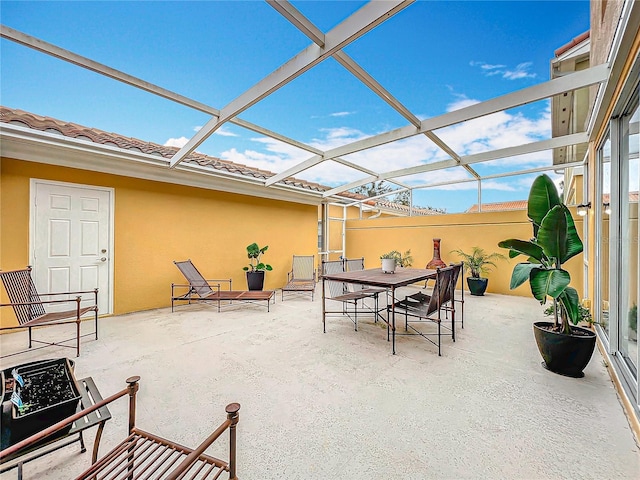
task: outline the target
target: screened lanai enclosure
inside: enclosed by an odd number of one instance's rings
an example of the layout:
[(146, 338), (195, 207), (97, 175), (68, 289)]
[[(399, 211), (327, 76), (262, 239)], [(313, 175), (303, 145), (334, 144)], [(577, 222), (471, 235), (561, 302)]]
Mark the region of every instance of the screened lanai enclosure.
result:
[[(229, 15), (229, 5), (208, 5), (207, 14), (219, 15), (227, 25), (217, 27), (221, 35), (229, 34), (236, 22), (261, 23), (255, 37), (234, 39), (248, 55), (238, 67), (215, 48), (215, 33), (194, 32), (193, 65), (185, 72), (170, 72), (178, 76), (215, 74), (211, 89), (222, 82), (235, 86), (224, 95), (211, 91), (198, 91), (189, 96), (169, 88), (173, 82), (164, 74), (144, 68), (133, 59), (121, 60), (124, 52), (109, 48), (85, 48), (93, 57), (4, 24), (0, 34), (14, 48), (39, 52), (72, 65), (63, 68), (100, 89), (105, 82), (119, 82), (118, 91), (150, 111), (164, 110), (154, 119), (169, 125), (176, 132), (185, 131), (184, 122), (201, 125), (196, 133), (176, 144), (181, 148), (169, 158), (141, 155), (137, 161), (153, 163), (170, 171), (197, 170), (187, 159), (195, 152), (227, 152), (227, 159), (269, 172), (264, 179), (251, 181), (254, 188), (272, 190), (271, 195), (292, 189), (322, 201), (361, 206), (366, 212), (376, 200), (406, 204), (401, 214), (460, 212), (496, 200), (495, 192), (514, 189), (504, 179), (530, 183), (534, 175), (545, 170), (561, 182), (564, 170), (582, 166), (586, 149), (589, 88), (593, 97), (610, 72), (607, 64), (589, 65), (589, 35), (574, 31), (562, 39), (568, 44), (548, 56), (549, 78), (529, 72), (525, 63), (513, 67), (477, 62), (471, 54), (465, 65), (455, 65), (438, 53), (443, 42), (454, 43), (462, 27), (451, 26), (449, 38), (431, 37), (432, 24), (441, 20), (443, 6), (429, 2), (400, 1), (332, 3), (329, 8), (308, 2), (266, 1), (234, 6), (238, 13)], [(493, 98), (474, 98), (456, 90), (456, 75), (469, 75), (475, 68), (493, 77), (526, 80), (494, 82)], [(309, 139), (312, 127), (327, 131), (340, 124), (324, 141), (293, 138), (291, 125), (308, 124)], [(430, 105), (428, 92), (450, 90), (452, 99), (445, 107)], [(270, 42), (289, 43), (290, 58), (277, 58), (268, 52)], [(325, 96), (336, 97), (345, 105), (337, 112), (326, 112), (320, 100)], [(291, 178), (325, 185), (321, 192), (299, 189)], [(258, 135), (263, 152), (254, 147), (242, 150), (240, 139)], [(472, 15), (478, 2), (463, 2), (454, 9), (461, 15)], [(376, 126), (369, 131), (357, 122), (364, 116), (377, 118)], [(170, 55), (169, 39), (137, 39), (141, 45), (166, 44)], [(541, 33), (557, 18), (539, 15)], [(302, 107), (288, 108), (288, 96), (303, 98)], [(407, 76), (405, 64), (421, 65), (412, 78)], [(197, 7), (184, 8), (182, 16), (197, 15)], [(178, 26), (168, 30), (167, 35), (188, 33)], [(481, 38), (466, 37), (463, 46), (481, 42)], [(139, 119), (153, 127), (155, 120), (141, 114)], [(514, 27), (506, 23), (499, 27), (513, 34)], [(507, 23), (511, 9), (499, 19)], [(513, 200), (525, 199), (521, 190)], [(117, 98), (111, 103), (117, 116)], [(113, 58), (113, 63), (102, 62), (102, 58)], [(118, 67), (129, 63), (129, 72)], [(123, 120), (123, 127), (137, 119)], [(557, 124), (552, 125), (551, 111)]]
[[(95, 231), (106, 232), (90, 258), (100, 290), (99, 310), (104, 317), (170, 307), (169, 285), (180, 278), (173, 262), (190, 260), (210, 278), (232, 278), (236, 287), (244, 288), (245, 244), (269, 245), (267, 291), (284, 287), (294, 255), (314, 256), (317, 270), (322, 259), (366, 258), (366, 268), (377, 267), (383, 251), (409, 251), (420, 269), (431, 259), (434, 238), (442, 237), (445, 262), (459, 261), (452, 252), (479, 246), (493, 253), (504, 238), (528, 238), (527, 197), (531, 183), (541, 172), (550, 176), (562, 192), (586, 248), (567, 268), (584, 307), (593, 314), (600, 350), (635, 431), (639, 431), (640, 385), (638, 381), (637, 304), (640, 297), (638, 199), (640, 187), (638, 125), (640, 62), (640, 2), (630, 0), (577, 2), (375, 1), (264, 1), (236, 2), (2, 2), (2, 66), (0, 121), (1, 270), (34, 267), (36, 284), (47, 283), (49, 221), (60, 197), (81, 204), (88, 198), (100, 207)], [(510, 290), (512, 258), (492, 272), (489, 294), (530, 296), (526, 286)], [(0, 314), (0, 326), (13, 322), (11, 315)]]

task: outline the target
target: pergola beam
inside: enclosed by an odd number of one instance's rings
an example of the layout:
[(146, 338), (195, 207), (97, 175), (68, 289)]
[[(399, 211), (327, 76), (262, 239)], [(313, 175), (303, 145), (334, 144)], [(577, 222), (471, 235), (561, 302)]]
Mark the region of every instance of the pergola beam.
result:
[(289, 1), (273, 0), (266, 0), (268, 4), (276, 10), (317, 45), (324, 48), (325, 42), (325, 34), (319, 29), (295, 8)]
[[(553, 165), (522, 170), (514, 172), (508, 172), (481, 177), (480, 179), (471, 178), (456, 180), (452, 180), (441, 182), (420, 185), (411, 187), (411, 190), (424, 189), (466, 183), (516, 176), (537, 173), (552, 170), (563, 170), (567, 168), (581, 166), (585, 165), (583, 161), (579, 161), (558, 165)], [(392, 192), (386, 194), (355, 201), (343, 205), (348, 206), (358, 206), (356, 205), (381, 197), (386, 196), (397, 192)], [(399, 192), (404, 190), (398, 190)]]
[[(498, 174), (489, 175), (481, 177), (480, 181), (530, 174), (548, 171), (551, 170), (563, 170), (567, 168), (582, 166), (584, 165), (583, 161), (577, 161), (564, 164), (545, 166), (511, 172), (506, 172)], [(421, 189), (437, 187), (462, 183), (477, 182), (478, 180), (474, 178), (467, 178), (469, 179), (464, 179), (419, 185), (412, 188), (414, 189)]]
[[(588, 133), (582, 132), (516, 146), (460, 157), (460, 163), (452, 159), (444, 160), (428, 164), (422, 165), (381, 173), (377, 176), (376, 180), (386, 180), (391, 178), (400, 177), (435, 171), (462, 165), (466, 165), (485, 162), (498, 159), (518, 156), (586, 142), (588, 141)], [(331, 196), (357, 187), (363, 184), (370, 183), (370, 179), (363, 179), (326, 191), (323, 196)], [(486, 177), (480, 177), (473, 180), (483, 179)]]
[(178, 103), (215, 116), (220, 114), (219, 110), (197, 101), (153, 84), (77, 54), (16, 30), (0, 24), (0, 37), (14, 42), (40, 52), (70, 63), (129, 85)]
[(383, 2), (371, 2), (365, 5), (325, 35), (325, 44), (322, 48), (315, 44), (311, 45), (221, 109), (219, 116), (212, 118), (171, 158), (170, 167), (174, 167), (192, 152), (223, 124), (312, 68), (346, 46), (411, 4), (415, 0), (391, 0)]
[[(220, 110), (141, 79), (92, 60), (6, 26), (0, 24), (0, 37), (4, 38), (24, 46), (83, 68), (177, 103), (214, 116), (220, 116)], [(323, 154), (321, 150), (236, 117), (230, 120), (229, 122), (241, 127), (283, 142), (314, 154)]]
[[(421, 121), (421, 127), (410, 125), (375, 136), (356, 141), (346, 145), (325, 152), (324, 160), (337, 156), (347, 155), (407, 138), (429, 131), (435, 130), (547, 98), (575, 89), (606, 81), (609, 71), (608, 64), (602, 64), (590, 68), (517, 91), (435, 117)], [(266, 185), (270, 185), (298, 173), (307, 168), (305, 161), (267, 180)]]
[[(339, 51), (334, 55), (334, 59), (396, 111), (416, 127), (420, 127), (421, 121), (363, 68), (343, 51)], [(288, 1), (267, 0), (269, 4), (286, 18), (304, 34), (318, 45), (323, 47), (325, 39), (323, 33)], [(442, 140), (432, 132), (425, 132), (426, 136), (438, 147), (453, 159), (459, 161), (460, 157)], [(480, 177), (472, 168), (467, 166), (467, 171), (476, 178)]]

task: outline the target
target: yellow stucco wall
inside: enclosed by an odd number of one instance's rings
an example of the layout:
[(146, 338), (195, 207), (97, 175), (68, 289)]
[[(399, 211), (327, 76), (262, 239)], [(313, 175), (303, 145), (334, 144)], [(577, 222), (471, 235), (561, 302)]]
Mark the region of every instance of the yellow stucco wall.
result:
[[(265, 289), (275, 289), (285, 285), (293, 254), (317, 255), (317, 206), (306, 205), (149, 181), (3, 158), (0, 164), (0, 268), (5, 270), (23, 267), (29, 263), (29, 227), (30, 179), (34, 178), (114, 188), (115, 202), (114, 251), (112, 257), (114, 264), (114, 314), (170, 306), (170, 283), (185, 283), (172, 261), (190, 258), (206, 278), (232, 278), (234, 289), (247, 289), (242, 267), (248, 263), (245, 247), (255, 241), (261, 246), (268, 245), (263, 261), (272, 265), (274, 270), (266, 274)], [(6, 326), (15, 322), (12, 312), (2, 308), (0, 324)]]
[[(441, 238), (441, 259), (447, 263), (461, 261), (452, 250), (459, 249), (469, 253), (472, 246), (479, 246), (489, 252), (498, 252), (507, 255), (507, 251), (498, 247), (498, 242), (510, 238), (529, 239), (532, 234), (531, 226), (524, 210), (516, 211), (472, 213), (416, 217), (388, 218), (372, 220), (348, 220), (346, 229), (348, 258), (364, 256), (366, 268), (380, 267), (379, 255), (394, 249), (403, 252), (410, 249), (414, 267), (423, 269), (433, 256), (433, 238)], [(497, 267), (487, 275), (489, 279), (488, 292), (526, 296), (531, 295), (528, 283), (513, 291), (509, 289), (511, 274), (514, 265), (526, 259), (521, 256), (511, 260), (496, 260)], [(571, 284), (582, 296), (582, 255), (577, 255), (564, 266), (570, 272), (572, 280)], [(582, 232), (582, 219), (573, 212), (578, 232)]]

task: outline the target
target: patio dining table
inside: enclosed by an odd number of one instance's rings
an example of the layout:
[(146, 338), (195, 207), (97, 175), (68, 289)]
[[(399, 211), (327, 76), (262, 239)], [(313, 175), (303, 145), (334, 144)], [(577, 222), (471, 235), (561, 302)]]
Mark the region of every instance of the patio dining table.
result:
[(384, 273), (381, 268), (363, 270), (322, 275), (323, 284), (322, 305), (323, 329), (326, 333), (326, 309), (325, 305), (326, 295), (325, 281), (337, 281), (354, 284), (379, 287), (390, 289), (392, 301), (390, 307), (391, 312), (390, 319), (384, 320), (388, 328), (388, 336), (387, 340), (389, 341), (389, 329), (391, 333), (392, 352), (395, 356), (395, 333), (396, 329), (395, 318), (395, 290), (400, 287), (406, 286), (418, 282), (436, 278), (437, 272), (435, 269), (424, 269), (402, 268), (396, 269), (394, 273)]

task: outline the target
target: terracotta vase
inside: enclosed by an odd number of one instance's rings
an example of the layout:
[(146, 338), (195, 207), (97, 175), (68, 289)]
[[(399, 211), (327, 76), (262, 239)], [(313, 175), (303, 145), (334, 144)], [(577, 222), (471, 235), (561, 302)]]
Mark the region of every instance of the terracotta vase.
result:
[(433, 244), (434, 254), (432, 260), (426, 265), (426, 269), (434, 269), (439, 268), (446, 267), (446, 263), (441, 260), (440, 253), (440, 246), (441, 238), (433, 238)]

